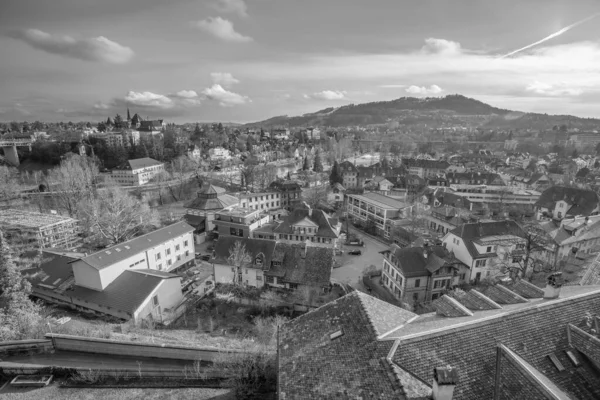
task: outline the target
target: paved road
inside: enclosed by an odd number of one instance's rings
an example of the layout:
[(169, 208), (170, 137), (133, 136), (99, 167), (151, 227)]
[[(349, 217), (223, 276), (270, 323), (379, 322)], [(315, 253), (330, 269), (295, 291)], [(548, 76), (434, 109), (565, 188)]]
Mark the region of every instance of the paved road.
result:
[[(362, 284), (358, 284), (360, 278), (364, 269), (371, 265), (381, 268), (382, 260), (380, 252), (387, 249), (388, 246), (363, 234), (359, 231), (350, 228), (352, 233), (361, 238), (365, 243), (365, 247), (349, 246), (342, 246), (345, 253), (341, 256), (336, 256), (336, 259), (342, 263), (342, 266), (334, 269), (331, 278), (340, 282), (345, 282), (356, 288), (363, 289)], [(348, 255), (348, 251), (360, 249), (363, 255), (357, 256)]]

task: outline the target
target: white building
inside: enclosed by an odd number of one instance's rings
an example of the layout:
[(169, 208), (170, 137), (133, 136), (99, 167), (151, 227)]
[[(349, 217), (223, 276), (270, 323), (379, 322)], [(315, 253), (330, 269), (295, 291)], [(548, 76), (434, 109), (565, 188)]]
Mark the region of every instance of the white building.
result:
[(151, 158), (143, 158), (139, 159), (129, 160), (128, 163), (121, 168), (113, 170), (111, 174), (114, 181), (123, 186), (135, 186), (144, 185), (160, 173), (165, 171), (164, 164)]
[(356, 194), (347, 194), (347, 204), (346, 209), (348, 213), (348, 217), (354, 220), (358, 220), (364, 223), (368, 221), (373, 221), (378, 230), (384, 234), (387, 220), (402, 218), (411, 208), (411, 206), (396, 199), (373, 192), (369, 192), (362, 195)]
[(209, 150), (209, 156), (211, 160), (218, 161), (222, 161), (231, 159), (231, 154), (229, 150), (222, 147), (216, 147)]

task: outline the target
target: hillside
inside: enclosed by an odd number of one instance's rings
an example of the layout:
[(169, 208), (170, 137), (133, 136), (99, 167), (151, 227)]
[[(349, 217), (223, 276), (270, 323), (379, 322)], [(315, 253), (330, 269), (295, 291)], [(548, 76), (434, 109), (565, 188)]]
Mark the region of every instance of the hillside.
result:
[(314, 125), (334, 127), (376, 125), (396, 121), (401, 125), (407, 126), (424, 124), (431, 127), (438, 127), (463, 125), (492, 128), (517, 128), (524, 129), (529, 128), (550, 129), (555, 125), (567, 124), (571, 127), (590, 129), (600, 127), (600, 119), (587, 119), (570, 116), (527, 113), (497, 108), (477, 100), (460, 95), (449, 95), (444, 97), (421, 98), (403, 97), (395, 100), (342, 106), (338, 108), (329, 108), (300, 116), (279, 116), (254, 123), (246, 124), (247, 127), (267, 127), (281, 126), (298, 127)]

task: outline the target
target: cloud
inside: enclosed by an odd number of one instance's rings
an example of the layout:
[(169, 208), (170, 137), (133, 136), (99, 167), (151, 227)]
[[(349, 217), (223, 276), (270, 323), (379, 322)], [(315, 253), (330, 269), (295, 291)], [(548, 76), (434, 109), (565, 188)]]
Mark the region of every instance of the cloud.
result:
[(406, 87), (406, 85), (398, 84), (387, 84), (383, 85), (379, 85), (379, 87), (384, 88), (402, 88)]
[(439, 86), (435, 85), (431, 85), (429, 88), (425, 87), (421, 87), (413, 85), (404, 90), (408, 93), (417, 95), (434, 94), (438, 94), (442, 92), (443, 91)]
[(578, 96), (583, 93), (583, 89), (573, 87), (565, 82), (560, 82), (555, 84), (551, 84), (539, 81), (535, 81), (528, 85), (525, 90), (528, 92), (543, 96)]
[(147, 107), (152, 107), (160, 109), (166, 109), (174, 107), (174, 101), (167, 96), (146, 91), (147, 92), (141, 92), (129, 91), (123, 100), (128, 104), (136, 106)]
[(248, 97), (226, 90), (219, 84), (215, 84), (208, 88), (204, 89), (202, 92), (208, 99), (213, 100), (218, 102), (220, 106), (227, 107), (237, 105), (241, 105), (251, 101)]
[(425, 45), (421, 49), (422, 52), (426, 54), (432, 54), (455, 55), (461, 53), (461, 47), (460, 43), (444, 39), (433, 38), (429, 38), (425, 40)]
[(198, 96), (197, 92), (196, 92), (193, 90), (182, 90), (178, 92), (174, 95), (174, 96), (187, 99), (197, 98)]
[(313, 99), (333, 101), (334, 100), (342, 100), (346, 98), (346, 91), (342, 91), (322, 90), (324, 91), (317, 92), (310, 95), (305, 95), (303, 96), (307, 99)]
[(235, 30), (232, 22), (226, 19), (219, 17), (208, 17), (210, 18), (195, 22), (194, 26), (207, 33), (224, 41), (230, 42), (241, 43), (251, 42), (253, 39), (250, 37), (242, 35)]
[(215, 84), (219, 84), (225, 87), (229, 87), (240, 82), (239, 80), (233, 77), (231, 73), (218, 72), (214, 72), (210, 74), (212, 79)]
[(112, 105), (102, 102), (96, 102), (98, 103), (94, 104), (93, 108), (97, 110), (106, 110), (110, 108), (111, 106)]
[(24, 42), (36, 49), (49, 53), (71, 58), (87, 61), (103, 62), (113, 64), (121, 64), (129, 62), (133, 58), (134, 54), (132, 49), (110, 40), (103, 36), (92, 38), (75, 38), (68, 36), (53, 35), (36, 29), (29, 29), (25, 30), (18, 30), (10, 32), (9, 36), (13, 38)]
[(247, 10), (247, 6), (244, 0), (217, 0), (217, 3), (213, 6), (219, 11), (225, 13), (235, 13), (242, 17), (248, 17)]

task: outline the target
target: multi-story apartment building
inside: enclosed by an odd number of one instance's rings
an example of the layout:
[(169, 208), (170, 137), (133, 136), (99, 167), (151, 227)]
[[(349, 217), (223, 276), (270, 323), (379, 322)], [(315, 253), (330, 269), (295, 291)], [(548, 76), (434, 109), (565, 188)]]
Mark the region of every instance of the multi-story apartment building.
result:
[(280, 194), (281, 208), (291, 211), (301, 202), (302, 186), (298, 182), (291, 180), (284, 181), (275, 181), (270, 184), (270, 189), (277, 190)]
[(446, 171), (450, 165), (447, 161), (432, 160), (422, 159), (412, 159), (408, 158), (401, 161), (408, 169), (410, 174), (414, 174), (422, 178), (427, 178), (445, 174)]
[(281, 209), (283, 207), (281, 199), (282, 193), (276, 190), (254, 193), (247, 192), (238, 194), (237, 196), (240, 202), (241, 207), (256, 210), (268, 211)]
[(466, 199), (471, 203), (503, 204), (526, 205), (534, 206), (542, 194), (538, 191), (530, 189), (522, 189), (517, 187), (507, 186), (466, 185), (450, 185), (453, 194)]
[(346, 189), (359, 187), (358, 184), (358, 178), (359, 172), (355, 165), (349, 161), (345, 161), (339, 164), (339, 170), (341, 173), (343, 181), (342, 184)]
[(164, 163), (149, 158), (142, 158), (130, 160), (125, 165), (112, 171), (112, 179), (120, 185), (129, 186), (139, 186), (147, 183), (157, 175), (165, 171)]
[(393, 244), (389, 249), (383, 252), (383, 262), (382, 283), (386, 289), (392, 293), (395, 297), (404, 302), (425, 303), (435, 300), (442, 295), (444, 291), (449, 289), (458, 284), (467, 282), (468, 276), (468, 267), (455, 258), (443, 246), (432, 246), (401, 248)]
[(568, 142), (572, 145), (579, 150), (594, 148), (600, 141), (600, 134), (596, 133), (576, 133), (578, 134), (571, 135)]
[(8, 209), (4, 210), (0, 210), (0, 228), (4, 233), (5, 237), (10, 241), (14, 240), (23, 243), (30, 243), (42, 249), (53, 248), (61, 248), (69, 250), (77, 248), (81, 244), (80, 229), (78, 221), (72, 218), (62, 216), (54, 214), (46, 214), (14, 209)]
[(235, 236), (249, 238), (254, 230), (270, 222), (270, 215), (265, 213), (263, 211), (240, 207), (233, 207), (216, 212), (213, 222), (220, 236)]
[(446, 178), (449, 185), (459, 184), (460, 185), (464, 184), (467, 185), (480, 185), (501, 186), (506, 185), (501, 176), (495, 173), (483, 172), (466, 172), (460, 173), (456, 172), (446, 173)]
[(393, 198), (372, 192), (369, 192), (362, 195), (356, 194), (347, 194), (346, 210), (350, 219), (366, 223), (371, 220), (375, 225), (378, 231), (383, 235), (385, 231), (385, 227), (387, 220), (401, 218), (411, 209), (411, 206)]
[(446, 234), (443, 239), (444, 246), (453, 253), (455, 257), (470, 268), (470, 275), (467, 280), (477, 282), (507, 273), (509, 268), (519, 268), (524, 260), (527, 242), (527, 235), (520, 225), (510, 219), (503, 221), (494, 221), (463, 224)]
[(194, 264), (195, 248), (192, 232), (194, 228), (184, 222), (178, 222), (144, 235), (94, 253), (79, 259), (73, 263), (73, 273), (78, 285), (100, 291), (104, 289), (118, 276), (124, 271), (134, 268), (149, 269), (168, 272), (175, 271), (179, 268)]

